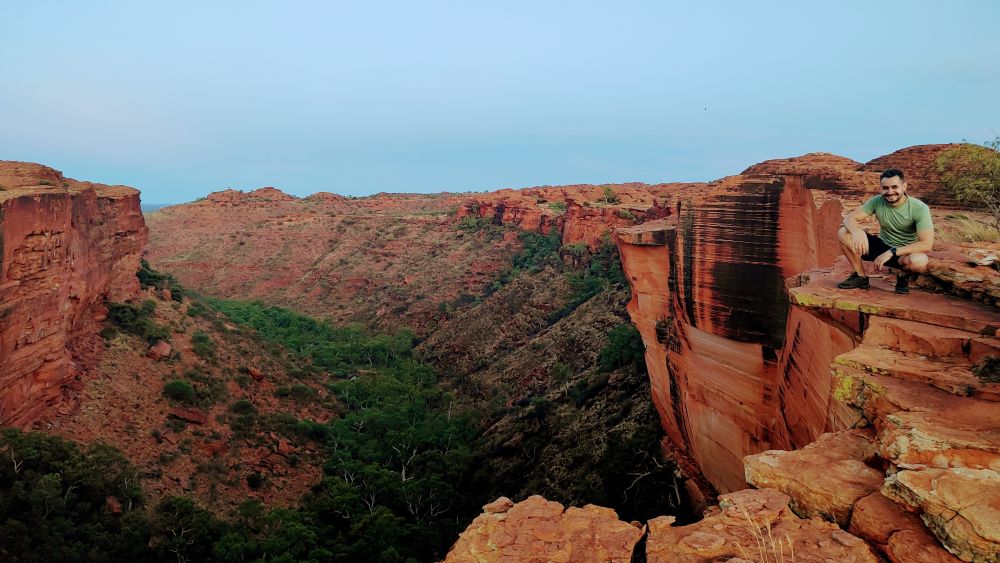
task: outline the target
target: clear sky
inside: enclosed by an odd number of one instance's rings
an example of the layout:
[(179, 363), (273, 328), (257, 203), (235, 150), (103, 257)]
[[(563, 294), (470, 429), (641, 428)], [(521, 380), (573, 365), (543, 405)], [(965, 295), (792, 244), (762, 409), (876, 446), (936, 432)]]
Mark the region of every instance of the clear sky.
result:
[(246, 190), (271, 184), (300, 197), (320, 190), (360, 196), (381, 191), (421, 192), (485, 190), (546, 184), (712, 180), (766, 159), (826, 150), (862, 161), (914, 144), (993, 139), (1000, 130), (1000, 1), (691, 2), (418, 1), (314, 2), (0, 1), (0, 159), (41, 162), (77, 179), (130, 185), (141, 189), (146, 204), (188, 201), (228, 186)]

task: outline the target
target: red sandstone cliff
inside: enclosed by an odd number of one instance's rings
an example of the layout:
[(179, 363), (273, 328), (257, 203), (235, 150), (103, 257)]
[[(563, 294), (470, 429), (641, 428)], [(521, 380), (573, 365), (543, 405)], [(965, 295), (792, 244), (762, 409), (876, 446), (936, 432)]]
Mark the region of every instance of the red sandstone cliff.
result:
[(3, 161), (0, 165), (0, 424), (26, 425), (49, 405), (59, 402), (67, 386), (71, 385), (82, 366), (75, 349), (80, 337), (97, 332), (97, 321), (103, 320), (105, 300), (123, 300), (139, 289), (136, 276), (140, 254), (148, 236), (140, 210), (138, 190), (122, 186), (108, 186), (64, 178), (60, 172), (37, 164)]
[[(903, 297), (891, 292), (892, 277), (876, 280), (871, 291), (843, 292), (834, 287), (848, 273), (832, 238), (843, 214), (876, 191), (877, 173), (834, 155), (808, 155), (799, 158), (769, 161), (707, 186), (665, 194), (660, 206), (675, 212), (667, 218), (615, 231), (623, 263), (634, 293), (628, 309), (644, 340), (653, 397), (672, 450), (688, 458), (688, 471), (702, 473), (719, 491), (739, 491), (720, 497), (721, 508), (696, 525), (674, 527), (671, 521), (650, 520), (646, 551), (649, 561), (802, 560), (874, 561), (877, 554), (894, 561), (993, 561), (1000, 559), (1000, 460), (1000, 384), (975, 376), (972, 368), (989, 356), (1000, 356), (1000, 315), (994, 306), (1000, 281), (993, 270), (966, 266), (958, 249), (939, 243), (928, 273), (917, 282), (925, 290)], [(519, 553), (559, 560), (566, 554), (559, 526), (494, 523), (485, 515), (474, 535), (472, 526), (448, 557), (453, 561), (490, 560)], [(918, 159), (908, 163), (908, 179), (931, 202), (941, 186), (919, 174), (935, 151), (899, 151)], [(763, 488), (758, 491), (741, 490), (749, 484)]]

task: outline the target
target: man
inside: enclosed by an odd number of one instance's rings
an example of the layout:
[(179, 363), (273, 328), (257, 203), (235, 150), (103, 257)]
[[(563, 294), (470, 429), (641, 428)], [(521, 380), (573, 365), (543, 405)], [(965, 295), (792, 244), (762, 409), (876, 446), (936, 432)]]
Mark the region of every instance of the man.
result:
[[(928, 262), (927, 253), (933, 248), (934, 232), (929, 207), (921, 201), (906, 194), (907, 188), (902, 170), (891, 168), (884, 171), (880, 176), (881, 195), (874, 196), (845, 218), (838, 234), (840, 244), (854, 271), (848, 278), (837, 285), (842, 289), (869, 288), (869, 279), (865, 274), (862, 261), (873, 261), (876, 272), (885, 267), (899, 269), (894, 292), (902, 294), (909, 293), (909, 275), (925, 272)], [(875, 237), (861, 229), (858, 223), (874, 213), (880, 226), (879, 236)]]

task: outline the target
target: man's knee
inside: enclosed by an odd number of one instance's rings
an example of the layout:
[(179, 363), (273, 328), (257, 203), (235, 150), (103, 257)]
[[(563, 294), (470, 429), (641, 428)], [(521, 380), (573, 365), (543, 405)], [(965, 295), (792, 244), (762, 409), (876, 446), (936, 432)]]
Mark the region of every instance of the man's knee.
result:
[(843, 244), (848, 245), (852, 243), (850, 234), (847, 229), (842, 225), (838, 231), (838, 240)]
[(917, 273), (921, 273), (926, 271), (929, 260), (927, 255), (922, 253), (915, 253), (905, 257), (904, 267), (908, 270)]

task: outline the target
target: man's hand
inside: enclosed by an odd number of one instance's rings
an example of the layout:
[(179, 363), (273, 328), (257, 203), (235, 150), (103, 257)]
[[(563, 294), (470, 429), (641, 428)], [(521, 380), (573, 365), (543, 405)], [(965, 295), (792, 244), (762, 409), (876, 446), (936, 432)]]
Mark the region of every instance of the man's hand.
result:
[(863, 230), (858, 230), (851, 233), (853, 250), (858, 257), (868, 253), (869, 247), (867, 234)]
[(875, 260), (873, 264), (876, 271), (880, 271), (884, 264), (892, 258), (892, 254), (891, 249), (879, 255)]

